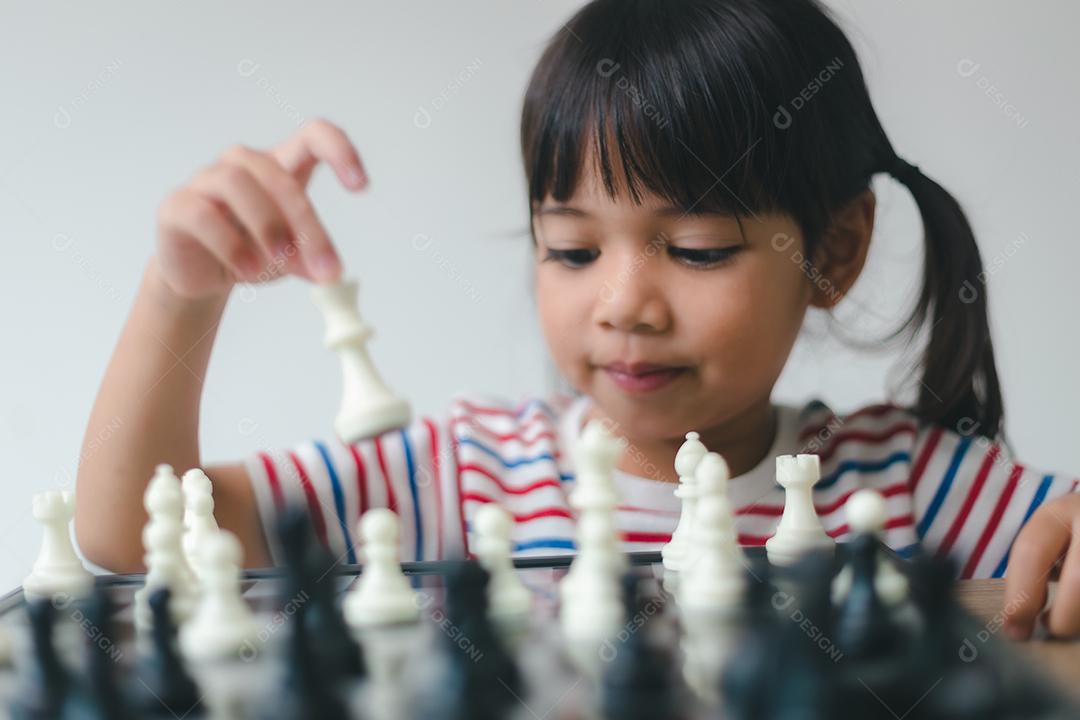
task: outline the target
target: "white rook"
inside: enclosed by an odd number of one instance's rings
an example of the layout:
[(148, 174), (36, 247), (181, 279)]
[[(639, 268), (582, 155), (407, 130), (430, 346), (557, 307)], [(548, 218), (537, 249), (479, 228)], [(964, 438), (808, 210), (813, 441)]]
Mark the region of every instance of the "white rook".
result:
[(801, 454), (797, 455), (784, 455), (776, 457), (776, 480), (785, 490), (785, 506), (775, 534), (766, 541), (767, 557), (772, 564), (786, 566), (793, 564), (805, 552), (829, 550), (835, 548), (835, 542), (825, 531), (814, 507), (812, 489), (820, 478), (820, 461), (817, 455)]
[(316, 286), (312, 293), (314, 301), (324, 315), (326, 327), (324, 344), (339, 355), (343, 372), (343, 397), (341, 407), (335, 421), (335, 430), (344, 442), (350, 443), (408, 425), (412, 413), (408, 403), (391, 392), (374, 366), (367, 350), (367, 343), (374, 333), (373, 329), (361, 319), (358, 306), (358, 283), (354, 280), (343, 280), (337, 283)]

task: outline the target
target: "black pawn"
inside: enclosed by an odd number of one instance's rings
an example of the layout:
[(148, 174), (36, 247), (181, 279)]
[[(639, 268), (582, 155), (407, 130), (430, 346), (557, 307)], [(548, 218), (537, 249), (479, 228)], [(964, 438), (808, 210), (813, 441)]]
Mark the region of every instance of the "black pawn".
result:
[(150, 656), (144, 659), (138, 669), (135, 690), (137, 708), (142, 717), (165, 720), (174, 720), (178, 717), (197, 718), (205, 716), (205, 710), (198, 687), (187, 671), (177, 650), (175, 641), (176, 629), (170, 613), (170, 591), (166, 586), (151, 592), (148, 602), (153, 618), (151, 633), (152, 649)]
[(53, 640), (55, 621), (55, 609), (51, 602), (43, 599), (27, 603), (27, 609), (33, 646), (33, 662), (28, 670), (28, 674), (11, 706), (11, 717), (15, 720), (54, 720), (59, 717), (62, 709), (71, 692), (72, 679), (56, 652)]
[(265, 720), (344, 720), (350, 717), (348, 709), (338, 692), (338, 684), (315, 650), (306, 619), (308, 604), (299, 604), (289, 626), (285, 656), (285, 670), (281, 693), (265, 709), (261, 717)]
[(279, 536), (286, 563), (285, 593), (281, 599), (282, 606), (305, 605), (304, 622), (312, 640), (313, 652), (320, 657), (323, 666), (342, 680), (359, 680), (365, 675), (366, 669), (360, 645), (354, 640), (340, 610), (336, 585), (337, 575), (334, 558), (314, 539), (307, 513), (301, 508), (294, 506), (285, 511), (279, 525)]
[(113, 630), (114, 605), (106, 588), (98, 587), (83, 608), (87, 628), (86, 645), (86, 678), (78, 684), (64, 712), (63, 720), (133, 720), (135, 716), (117, 679), (118, 659), (119, 654)]
[(631, 572), (622, 577), (623, 601), (626, 621), (622, 632), (610, 648), (615, 652), (602, 676), (601, 707), (603, 716), (611, 720), (650, 720), (675, 717), (676, 704), (669, 657), (654, 646), (648, 637), (648, 609), (641, 594), (639, 577)]
[(490, 574), (474, 561), (464, 561), (457, 564), (447, 576), (446, 616), (449, 626), (443, 636), (445, 667), (438, 687), (432, 688), (426, 706), (418, 716), (430, 720), (501, 720), (506, 717), (510, 709), (518, 705), (523, 694), (523, 683), (517, 664), (507, 651), (488, 617), (487, 588)]
[(776, 649), (782, 629), (778, 608), (784, 608), (792, 599), (787, 596), (779, 596), (770, 576), (770, 567), (765, 563), (746, 574), (747, 587), (741, 614), (741, 627), (733, 656), (735, 660), (726, 665), (721, 675), (721, 694), (725, 710), (724, 717), (739, 720), (765, 718), (772, 696), (770, 690), (776, 682), (780, 659)]
[[(776, 649), (781, 663), (778, 677), (784, 678), (782, 683), (771, 682), (772, 705), (770, 718), (789, 720), (823, 720), (845, 713), (834, 710), (835, 676), (835, 649), (822, 645), (821, 640), (831, 638), (834, 632), (831, 596), (833, 562), (828, 554), (808, 554), (799, 561), (791, 576), (799, 582), (792, 593), (797, 603), (797, 607), (785, 606), (780, 623), (781, 628)], [(786, 597), (774, 594), (774, 603), (783, 607)], [(815, 629), (808, 633), (806, 623)]]

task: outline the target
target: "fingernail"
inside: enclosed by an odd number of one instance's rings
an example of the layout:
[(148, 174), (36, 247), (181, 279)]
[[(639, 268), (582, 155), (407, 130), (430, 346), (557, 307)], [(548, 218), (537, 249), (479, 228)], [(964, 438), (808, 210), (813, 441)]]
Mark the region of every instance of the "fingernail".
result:
[(330, 282), (335, 280), (339, 272), (340, 266), (337, 256), (331, 252), (326, 252), (314, 258), (312, 262), (312, 273), (315, 279), (319, 282)]
[(357, 189), (366, 183), (367, 179), (366, 175), (357, 167), (351, 167), (346, 170), (346, 174), (350, 184)]

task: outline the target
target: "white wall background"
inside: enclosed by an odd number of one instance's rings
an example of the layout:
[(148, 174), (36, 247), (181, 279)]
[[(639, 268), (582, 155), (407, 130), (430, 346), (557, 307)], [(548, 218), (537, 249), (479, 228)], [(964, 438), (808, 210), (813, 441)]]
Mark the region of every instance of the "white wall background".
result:
[[(360, 197), (347, 194), (323, 171), (314, 180), (311, 193), (350, 270), (363, 282), (362, 310), (379, 331), (372, 351), (391, 385), (409, 395), (420, 412), (437, 412), (457, 389), (481, 390), (512, 397), (549, 389), (551, 378), (531, 299), (525, 194), (516, 144), (522, 88), (546, 38), (581, 4), (576, 0), (308, 3), (301, 13), (262, 3), (8, 3), (0, 27), (0, 85), (5, 93), (0, 138), (0, 229), (3, 245), (0, 308), (0, 590), (16, 586), (33, 561), (41, 534), (29, 514), (30, 496), (40, 490), (73, 483), (83, 431), (98, 385), (153, 244), (155, 210), (163, 197), (232, 143), (269, 146), (322, 115), (342, 125), (358, 143), (372, 178), (371, 191)], [(988, 265), (994, 330), (1009, 415), (1008, 431), (1020, 456), (1038, 466), (1080, 474), (1077, 365), (1080, 245), (1073, 238), (1080, 152), (1075, 125), (1080, 109), (1075, 77), (1080, 51), (1072, 36), (1080, 11), (1071, 0), (1030, 3), (914, 0), (874, 3), (833, 1), (857, 47), (878, 109), (899, 151), (956, 193), (970, 212)], [(339, 399), (338, 361), (321, 347), (322, 323), (301, 282), (289, 281), (259, 290), (252, 302), (233, 297), (208, 376), (202, 433), (207, 460), (235, 458), (254, 449), (327, 434)], [(913, 203), (904, 189), (885, 178), (879, 182), (879, 223), (870, 264), (841, 320), (857, 331), (897, 316), (913, 285), (919, 231)], [(798, 347), (776, 395), (792, 402), (815, 394), (844, 409), (883, 397), (895, 351), (872, 356), (846, 351), (815, 321)], [(415, 123), (419, 107), (428, 111), (431, 123)], [(431, 239), (424, 251), (414, 249), (418, 234)]]

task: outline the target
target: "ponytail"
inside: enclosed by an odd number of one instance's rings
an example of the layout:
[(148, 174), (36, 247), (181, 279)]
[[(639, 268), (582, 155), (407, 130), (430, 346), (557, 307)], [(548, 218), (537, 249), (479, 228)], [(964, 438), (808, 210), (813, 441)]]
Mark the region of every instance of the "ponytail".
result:
[(929, 322), (929, 336), (922, 356), (920, 386), (914, 412), (924, 421), (954, 429), (964, 434), (974, 434), (994, 439), (1000, 434), (1003, 418), (1003, 402), (994, 359), (987, 310), (986, 290), (982, 263), (973, 232), (962, 209), (954, 197), (914, 165), (896, 156), (889, 172), (909, 189), (919, 209), (924, 229), (925, 250), (923, 279), (917, 303), (900, 331), (909, 330), (916, 332)]

